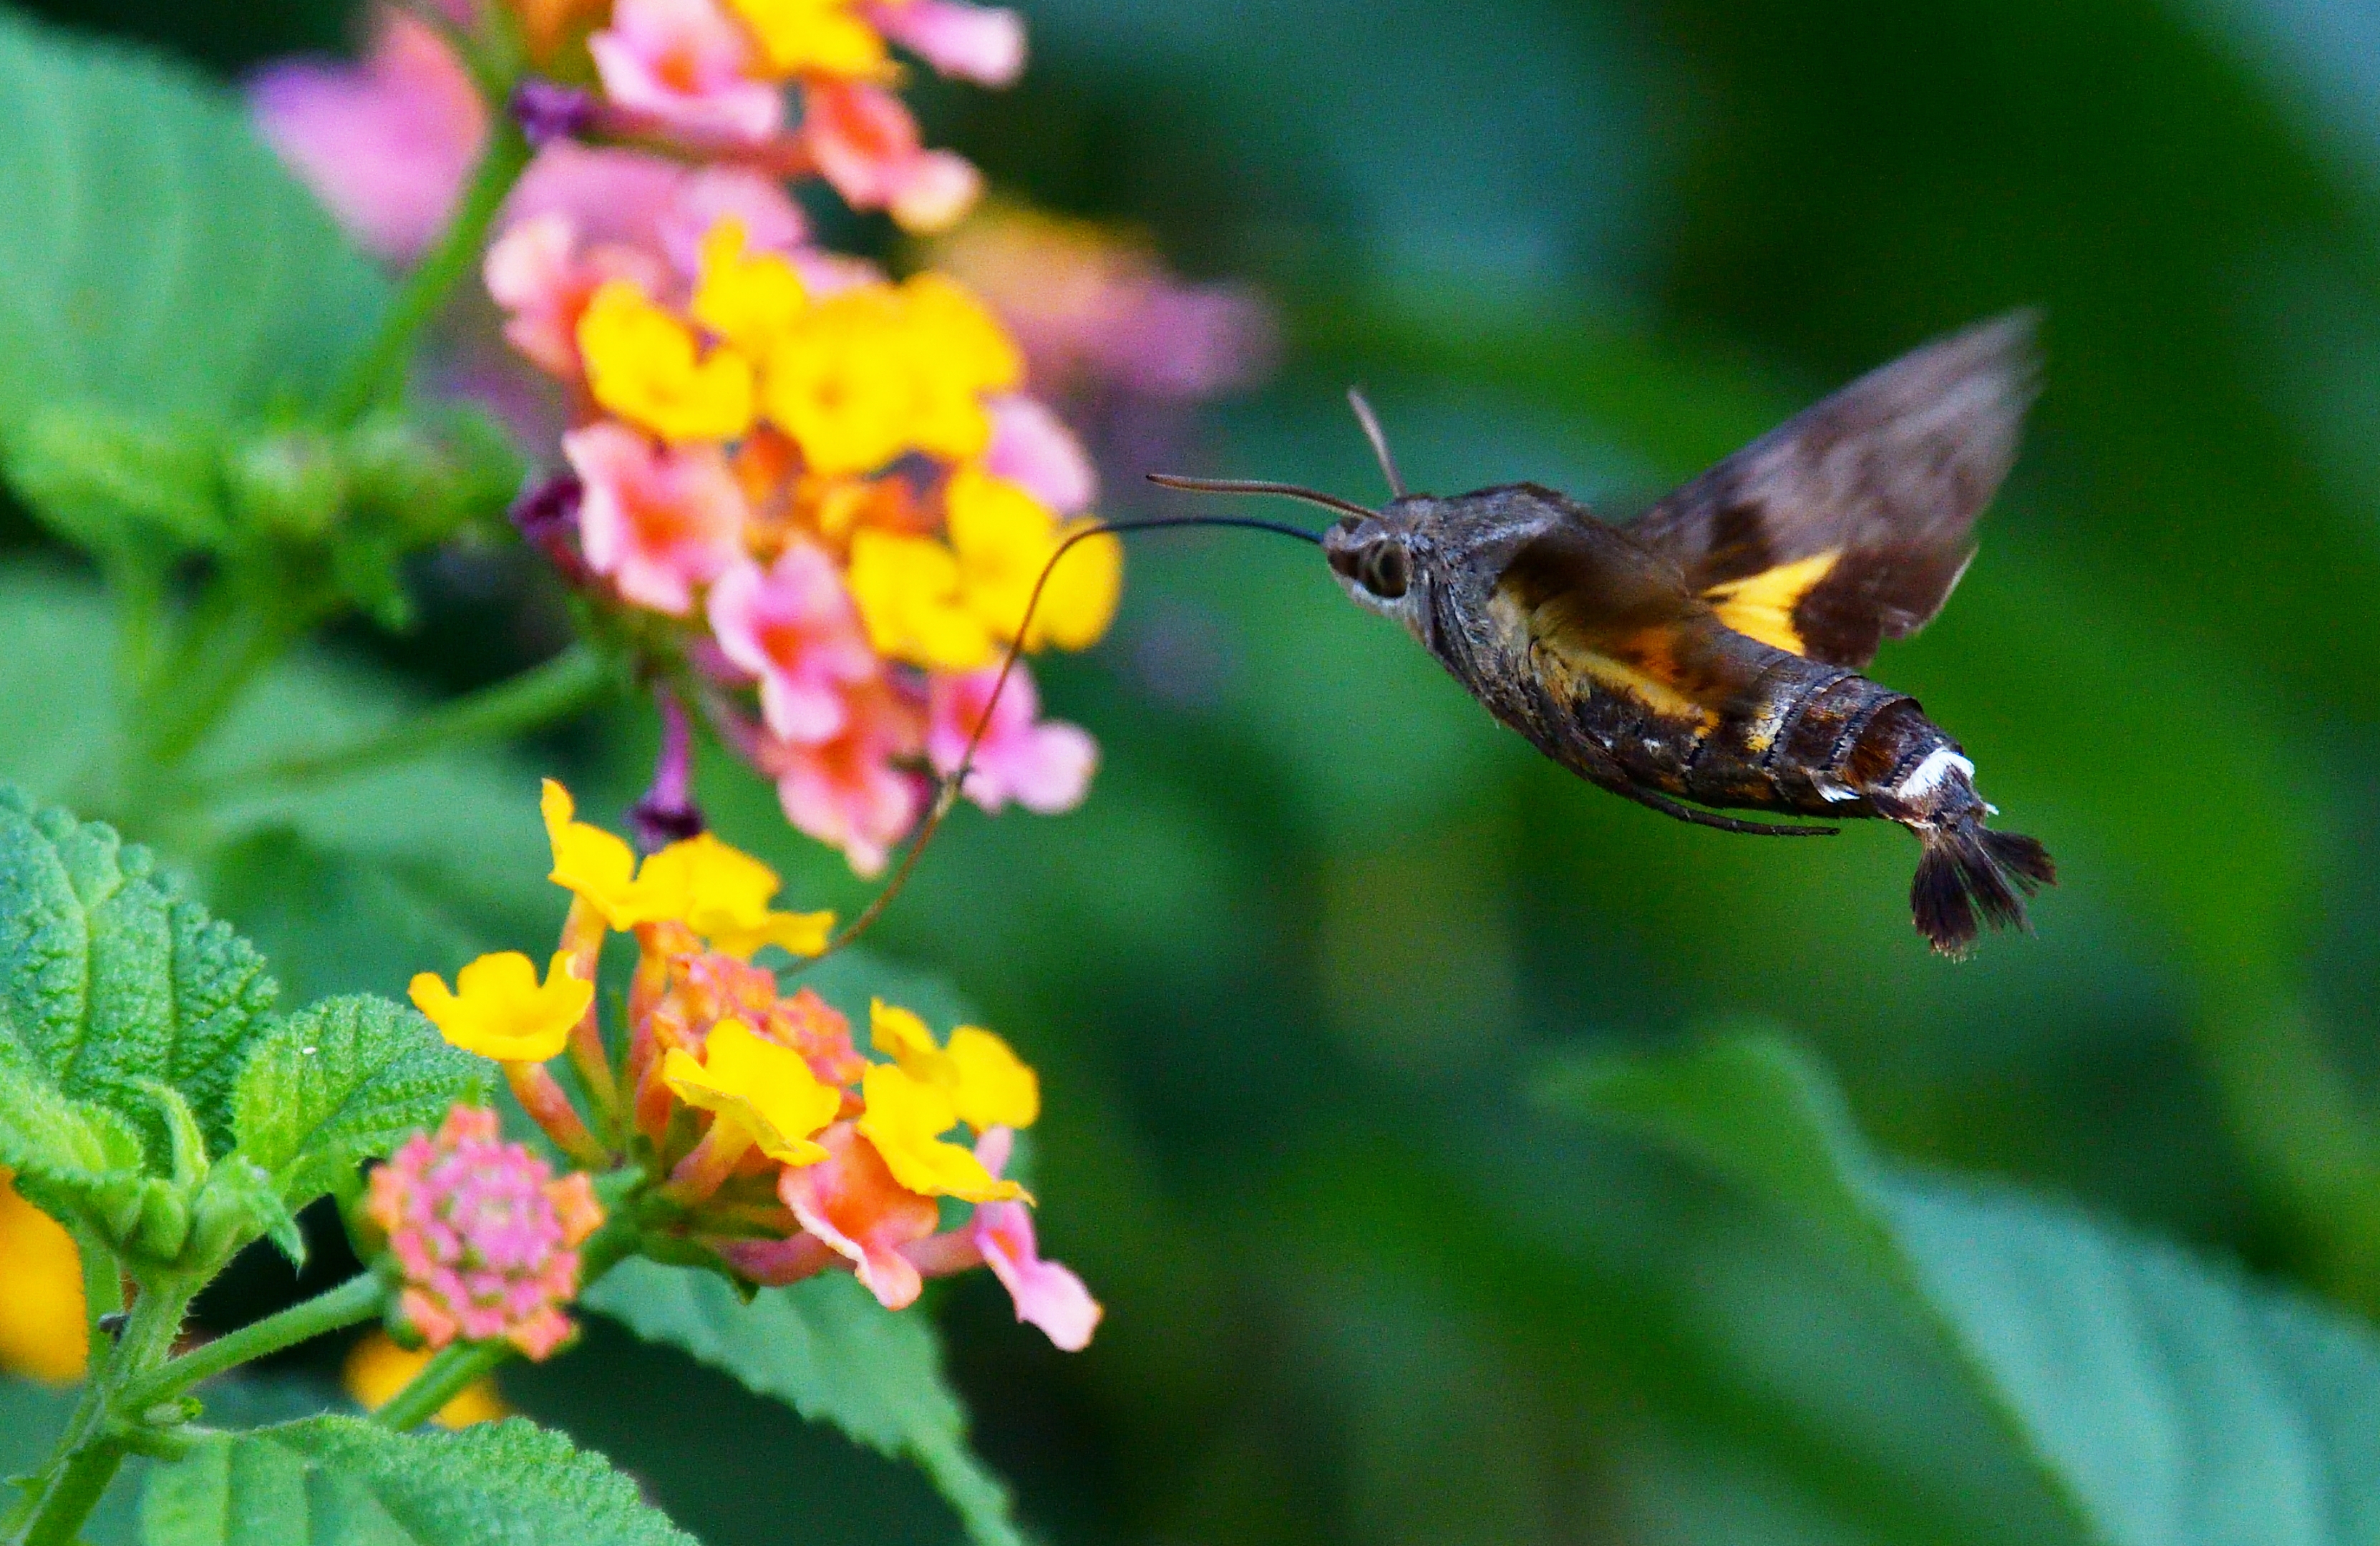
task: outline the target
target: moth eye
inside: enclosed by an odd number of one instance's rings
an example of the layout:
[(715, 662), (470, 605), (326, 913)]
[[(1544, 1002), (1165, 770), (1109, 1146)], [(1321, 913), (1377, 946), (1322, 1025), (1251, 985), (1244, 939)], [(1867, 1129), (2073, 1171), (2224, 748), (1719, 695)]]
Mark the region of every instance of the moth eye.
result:
[(1411, 560), (1406, 549), (1397, 542), (1382, 542), (1373, 548), (1365, 561), (1363, 581), (1367, 590), (1384, 599), (1394, 599), (1403, 596), (1411, 582)]

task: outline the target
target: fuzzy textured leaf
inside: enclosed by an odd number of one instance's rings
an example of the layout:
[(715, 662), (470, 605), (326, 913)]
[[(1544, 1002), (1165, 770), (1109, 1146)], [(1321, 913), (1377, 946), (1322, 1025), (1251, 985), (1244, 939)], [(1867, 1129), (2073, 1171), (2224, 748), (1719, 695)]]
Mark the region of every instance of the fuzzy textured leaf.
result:
[(480, 1096), (488, 1086), (489, 1064), (447, 1046), (419, 1013), (380, 997), (358, 995), (323, 1001), (275, 1023), (250, 1049), (233, 1095), (234, 1130), (241, 1152), (270, 1173), (292, 1210), (335, 1188), (341, 1177), (366, 1159), (384, 1157), (416, 1129), (433, 1127), (454, 1103)]
[(886, 1312), (855, 1280), (831, 1273), (787, 1288), (764, 1289), (748, 1304), (713, 1274), (632, 1260), (613, 1270), (583, 1297), (585, 1306), (619, 1321), (648, 1340), (673, 1345), (737, 1379), (754, 1393), (783, 1402), (811, 1420), (830, 1421), (860, 1443), (922, 1467), (980, 1546), (1020, 1546), (1007, 1490), (967, 1444), (965, 1410), (945, 1381), (935, 1328), (918, 1311)]
[(149, 1168), (162, 1174), (170, 1167), (169, 1141), (149, 1087), (167, 1085), (187, 1098), (212, 1150), (230, 1147), (229, 1093), (246, 1041), (256, 1032), (277, 991), (255, 951), (194, 903), (174, 897), (153, 879), (147, 851), (121, 846), (113, 829), (36, 805), (19, 790), (0, 785), (0, 1061), (69, 1100), (104, 1106), (131, 1120), (147, 1140)]
[(255, 136), (236, 97), (184, 67), (114, 44), (84, 40), (0, 10), (0, 186), (8, 189), (7, 218), (0, 223), (0, 432), (10, 432), (35, 405), (92, 400), (166, 420), (180, 416), (227, 421), (283, 401), (316, 396), (369, 335), (386, 303), (387, 284)]
[(2004, 1188), (1894, 1170), (1863, 1145), (1825, 1071), (1795, 1046), (1769, 1035), (1747, 1035), (1669, 1057), (1573, 1065), (1547, 1091), (1557, 1103), (1593, 1113), (1691, 1158), (1795, 1219), (1907, 1299), (2069, 1509), (2084, 1538), (2114, 1546), (2339, 1546), (2380, 1538), (2380, 1338), (2347, 1318), (2124, 1228)]
[(247, 1433), (212, 1437), (182, 1460), (152, 1468), (141, 1508), (145, 1546), (697, 1546), (692, 1539), (643, 1502), (635, 1485), (595, 1454), (576, 1450), (566, 1439), (516, 1418), (450, 1434), (398, 1434), (353, 1418), (325, 1416)]

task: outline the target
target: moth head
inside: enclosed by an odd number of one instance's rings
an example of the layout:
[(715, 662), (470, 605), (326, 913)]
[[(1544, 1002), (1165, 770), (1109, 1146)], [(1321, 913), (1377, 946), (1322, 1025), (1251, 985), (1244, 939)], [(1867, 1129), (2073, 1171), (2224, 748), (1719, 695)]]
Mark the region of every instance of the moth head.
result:
[(1326, 559), (1343, 590), (1360, 605), (1394, 618), (1418, 633), (1427, 612), (1429, 546), (1420, 532), (1416, 511), (1405, 507), (1427, 505), (1427, 499), (1409, 497), (1394, 501), (1378, 514), (1348, 515), (1324, 532), (1322, 545)]

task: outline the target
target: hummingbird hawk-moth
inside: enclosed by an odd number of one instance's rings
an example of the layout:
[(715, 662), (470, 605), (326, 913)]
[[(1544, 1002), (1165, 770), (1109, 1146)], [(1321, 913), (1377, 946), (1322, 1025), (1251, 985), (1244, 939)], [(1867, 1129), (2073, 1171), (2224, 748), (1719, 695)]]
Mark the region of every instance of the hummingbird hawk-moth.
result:
[(1320, 540), (1330, 567), (1351, 599), (1401, 624), (1495, 717), (1583, 778), (1674, 818), (1734, 833), (1824, 836), (1838, 828), (1742, 821), (1722, 810), (1889, 820), (1910, 829), (1923, 847), (1911, 895), (1914, 925), (1941, 954), (1965, 955), (1983, 924), (2022, 926), (2025, 897), (2055, 880), (2051, 858), (2034, 838), (1988, 829), (1971, 760), (1913, 700), (1862, 676), (1882, 639), (1910, 637), (1937, 615), (1975, 553), (1971, 529), (2012, 464), (2022, 418), (2035, 392), (2032, 315), (2019, 312), (1936, 341), (1852, 383), (1670, 494), (1632, 524), (1610, 525), (1561, 492), (1524, 482), (1445, 498), (1406, 492), (1368, 405), (1350, 394), (1394, 495), (1378, 510), (1289, 484), (1158, 477), (1167, 486), (1293, 495), (1344, 512)]

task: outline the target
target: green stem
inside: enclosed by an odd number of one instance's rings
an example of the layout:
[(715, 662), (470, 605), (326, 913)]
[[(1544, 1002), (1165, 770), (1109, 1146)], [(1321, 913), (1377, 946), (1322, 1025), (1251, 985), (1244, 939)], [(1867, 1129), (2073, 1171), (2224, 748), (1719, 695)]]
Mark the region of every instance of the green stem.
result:
[(400, 389), (418, 334), (439, 314), (454, 286), (477, 265), (492, 224), (530, 158), (530, 147), (510, 115), (506, 99), (514, 83), (509, 79), (484, 82), (492, 104), (489, 140), (463, 199), (438, 246), (416, 266), (391, 304), (373, 340), (351, 366), (329, 402), (329, 416), (334, 424), (347, 425)]
[(455, 745), (504, 738), (552, 724), (601, 700), (613, 684), (612, 670), (598, 651), (582, 644), (516, 676), (436, 706), (396, 725), (339, 748), (279, 760), (198, 782), (188, 792), (196, 800), (248, 795), (264, 788), (300, 788), (415, 760)]
[(373, 1422), (404, 1432), (428, 1420), (477, 1381), (492, 1373), (517, 1351), (511, 1343), (499, 1339), (483, 1342), (452, 1344), (432, 1357), (398, 1394), (370, 1416)]
[(370, 1319), (379, 1312), (385, 1299), (385, 1285), (376, 1274), (367, 1272), (332, 1289), (208, 1343), (165, 1364), (127, 1386), (115, 1402), (119, 1415), (130, 1418), (156, 1404), (177, 1395), (203, 1381), (254, 1359)]
[(128, 1384), (164, 1360), (178, 1334), (191, 1295), (176, 1285), (144, 1286), (132, 1307), (128, 1322), (93, 1374), (49, 1463), (32, 1483), (31, 1504), (20, 1528), (9, 1537), (9, 1546), (70, 1546), (86, 1519), (107, 1490), (130, 1446), (113, 1420), (115, 1399)]
[(97, 1364), (109, 1335), (101, 1325), (103, 1319), (124, 1309), (122, 1272), (111, 1249), (91, 1232), (78, 1229), (75, 1234), (85, 1301), (89, 1351), (87, 1364)]

